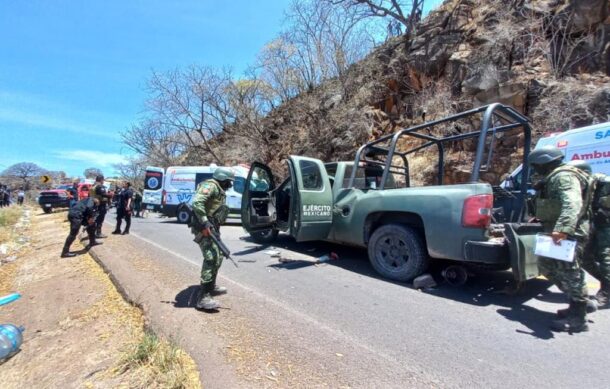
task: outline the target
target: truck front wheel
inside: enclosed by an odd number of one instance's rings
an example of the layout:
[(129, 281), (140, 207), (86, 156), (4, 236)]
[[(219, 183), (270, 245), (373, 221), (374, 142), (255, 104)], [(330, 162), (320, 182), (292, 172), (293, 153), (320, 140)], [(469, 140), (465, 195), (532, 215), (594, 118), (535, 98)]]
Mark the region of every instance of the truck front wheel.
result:
[(390, 279), (400, 281), (409, 281), (420, 275), (426, 270), (428, 262), (428, 257), (421, 237), (416, 230), (406, 226), (391, 224), (378, 227), (371, 236), (368, 245), (368, 253), (370, 262), (377, 272), (383, 276)]
[(263, 244), (272, 243), (277, 237), (279, 233), (280, 232), (276, 229), (269, 229), (271, 230), (253, 232), (249, 234), (255, 242)]

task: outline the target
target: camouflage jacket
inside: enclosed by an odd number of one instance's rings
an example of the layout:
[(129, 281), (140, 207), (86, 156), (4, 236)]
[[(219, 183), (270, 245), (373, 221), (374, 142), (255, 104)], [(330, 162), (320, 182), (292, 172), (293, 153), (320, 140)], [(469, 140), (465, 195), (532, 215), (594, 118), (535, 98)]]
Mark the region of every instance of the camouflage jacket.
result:
[(202, 224), (209, 221), (215, 224), (215, 221), (209, 220), (221, 206), (225, 205), (226, 196), (225, 192), (217, 181), (213, 179), (210, 179), (203, 182), (197, 187), (196, 194), (192, 203), (192, 210)]
[(92, 198), (97, 198), (100, 202), (101, 205), (104, 206), (108, 203), (108, 200), (111, 196), (107, 193), (106, 188), (101, 184), (96, 182), (90, 189), (89, 192), (89, 197)]
[(536, 201), (536, 216), (542, 223), (546, 232), (562, 232), (574, 237), (586, 237), (589, 232), (589, 220), (590, 216), (589, 207), (591, 199), (590, 193), (592, 188), (593, 180), (591, 176), (576, 169), (562, 165), (549, 174), (545, 179), (546, 183)]

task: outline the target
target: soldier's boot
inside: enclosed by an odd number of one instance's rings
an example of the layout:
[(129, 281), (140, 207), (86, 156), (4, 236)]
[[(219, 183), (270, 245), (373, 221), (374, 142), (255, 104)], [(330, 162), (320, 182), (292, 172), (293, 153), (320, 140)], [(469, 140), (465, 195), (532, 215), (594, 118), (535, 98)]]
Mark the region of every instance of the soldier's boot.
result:
[(95, 233), (95, 237), (100, 239), (105, 238), (107, 238), (107, 236), (103, 234), (102, 235), (101, 228), (97, 228)]
[(121, 230), (120, 229), (121, 225), (121, 221), (119, 220), (116, 225), (115, 230), (111, 233), (114, 234), (121, 234)]
[(69, 247), (68, 245), (64, 245), (63, 250), (62, 248), (61, 258), (65, 258), (74, 257), (77, 255), (74, 253), (69, 252)]
[(222, 286), (214, 285), (214, 287), (212, 291), (211, 290), (211, 295), (215, 296), (225, 294), (227, 293), (227, 288)]
[[(586, 310), (587, 314), (596, 312), (598, 309), (598, 302), (592, 298), (588, 298), (586, 304)], [(571, 311), (571, 305), (570, 307), (563, 309), (557, 310), (557, 316), (560, 318), (564, 318), (568, 317)]]
[(609, 283), (602, 281), (601, 284), (600, 290), (596, 293), (595, 297), (598, 303), (599, 307), (600, 308), (607, 309), (605, 308), (610, 308), (610, 283)]
[(586, 313), (587, 305), (586, 301), (578, 302), (571, 301), (570, 304), (570, 312), (568, 316), (562, 319), (554, 320), (551, 325), (551, 329), (555, 331), (562, 332), (576, 333), (589, 331), (589, 329), (586, 318)]
[(211, 295), (214, 296), (225, 294), (227, 293), (227, 288), (222, 286), (218, 286), (216, 283), (216, 278), (214, 278), (214, 279), (212, 282), (213, 287), (212, 288)]
[(196, 309), (208, 311), (213, 310), (217, 310), (220, 306), (220, 304), (212, 298), (211, 294), (212, 288), (212, 284), (205, 284), (201, 286), (198, 300), (196, 305)]

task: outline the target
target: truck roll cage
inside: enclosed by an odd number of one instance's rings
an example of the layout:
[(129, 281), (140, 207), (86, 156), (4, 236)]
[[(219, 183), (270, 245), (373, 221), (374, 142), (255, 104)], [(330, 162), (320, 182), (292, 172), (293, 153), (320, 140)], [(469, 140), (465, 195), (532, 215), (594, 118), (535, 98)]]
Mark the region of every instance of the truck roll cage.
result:
[[(440, 119), (397, 131), (370, 142), (360, 147), (357, 152), (348, 187), (353, 187), (356, 179), (356, 167), (370, 165), (383, 166), (383, 173), (378, 189), (384, 190), (389, 174), (396, 173), (405, 176), (407, 187), (410, 186), (409, 167), (407, 156), (431, 146), (436, 146), (438, 153), (438, 163), (437, 184), (442, 186), (445, 167), (445, 144), (469, 139), (478, 138), (475, 159), (469, 183), (479, 183), (480, 170), (489, 168), (495, 144), (496, 134), (522, 127), (524, 136), (523, 169), (523, 179), (526, 183), (529, 176), (529, 167), (527, 163), (527, 157), (530, 151), (531, 135), (531, 128), (529, 119), (509, 106), (498, 103), (494, 103)], [(435, 127), (459, 121), (465, 119), (482, 122), (479, 130), (470, 132), (446, 136), (433, 136), (431, 130)], [(421, 145), (405, 150), (397, 149), (400, 141), (407, 137), (412, 137), (425, 141)], [(404, 166), (398, 166), (392, 162), (397, 157), (402, 159)], [(527, 188), (524, 184), (521, 190), (521, 195), (525, 196)], [(488, 145), (487, 135), (491, 133), (492, 137)], [(487, 148), (487, 158), (484, 163), (484, 156)]]

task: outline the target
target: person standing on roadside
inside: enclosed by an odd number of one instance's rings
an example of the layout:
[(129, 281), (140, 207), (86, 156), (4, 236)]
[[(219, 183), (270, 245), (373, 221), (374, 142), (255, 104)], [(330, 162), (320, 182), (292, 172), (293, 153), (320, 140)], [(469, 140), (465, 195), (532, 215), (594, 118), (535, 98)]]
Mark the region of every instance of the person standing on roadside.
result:
[(198, 243), (203, 256), (203, 261), (200, 278), (201, 287), (196, 305), (196, 309), (209, 310), (217, 310), (221, 305), (211, 296), (227, 293), (226, 288), (216, 285), (216, 280), (223, 258), (218, 247), (212, 238), (210, 234), (220, 235), (219, 227), (226, 219), (229, 210), (226, 204), (226, 195), (225, 191), (231, 187), (235, 177), (233, 171), (227, 168), (218, 167), (213, 174), (213, 178), (202, 182), (198, 187), (192, 204), (193, 216), (191, 222), (191, 231), (196, 236), (202, 235), (202, 239)]
[(74, 206), (78, 201), (78, 182), (79, 181), (75, 180), (72, 187), (68, 188), (67, 191), (69, 193), (70, 197), (70, 208)]
[(88, 197), (98, 199), (99, 203), (97, 215), (96, 220), (96, 230), (95, 234), (96, 238), (106, 238), (107, 236), (102, 234), (102, 228), (107, 211), (109, 203), (113, 195), (107, 193), (107, 191), (104, 185), (104, 175), (98, 175), (95, 180), (95, 184), (91, 188)]
[(76, 254), (70, 252), (70, 247), (78, 235), (81, 226), (85, 226), (88, 234), (89, 242), (88, 248), (89, 248), (102, 243), (97, 242), (95, 236), (97, 210), (100, 203), (98, 199), (94, 198), (86, 198), (76, 203), (68, 212), (68, 219), (70, 223), (70, 232), (63, 247), (61, 255), (62, 258), (70, 257), (74, 257)]
[(544, 177), (544, 187), (538, 192), (536, 202), (536, 218), (542, 223), (544, 231), (550, 235), (554, 243), (559, 245), (562, 241), (569, 239), (577, 241), (574, 259), (570, 262), (539, 256), (538, 263), (540, 273), (559, 287), (562, 291), (568, 295), (570, 305), (561, 318), (553, 321), (550, 326), (552, 330), (575, 333), (589, 330), (586, 317), (587, 303), (587, 292), (584, 272), (581, 266), (585, 248), (587, 244), (589, 232), (589, 209), (593, 179), (575, 167), (564, 165), (563, 160), (563, 154), (559, 148), (548, 146), (532, 151), (528, 157), (528, 162), (535, 172)]
[(142, 207), (142, 198), (143, 198), (140, 190), (136, 189), (133, 194), (134, 198), (134, 207), (135, 215), (134, 217), (138, 218), (142, 217), (140, 213), (141, 213)]
[(125, 219), (126, 225), (125, 229), (122, 233), (124, 235), (130, 234), (129, 233), (131, 222), (131, 218), (133, 203), (133, 192), (130, 186), (132, 185), (128, 182), (124, 182), (123, 187), (119, 195), (117, 203), (117, 223), (115, 229), (111, 234), (121, 234), (121, 229), (122, 220)]
[(19, 205), (23, 205), (25, 197), (25, 193), (22, 187), (18, 192), (17, 194), (18, 202)]

